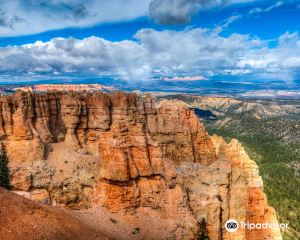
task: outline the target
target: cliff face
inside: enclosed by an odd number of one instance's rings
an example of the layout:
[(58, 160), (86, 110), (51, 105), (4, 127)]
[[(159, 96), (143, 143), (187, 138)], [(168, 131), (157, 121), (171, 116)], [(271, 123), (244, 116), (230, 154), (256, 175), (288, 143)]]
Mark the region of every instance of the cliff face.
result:
[(150, 97), (141, 98), (133, 94), (117, 93), (110, 94), (98, 93), (57, 93), (35, 94), (18, 92), (17, 94), (0, 98), (0, 137), (6, 146), (10, 160), (11, 180), (14, 191), (28, 198), (52, 205), (65, 205), (74, 208), (101, 206), (113, 213), (150, 215), (162, 219), (171, 219), (174, 226), (170, 231), (170, 239), (193, 239), (198, 229), (197, 221), (205, 218), (208, 223), (208, 228), (211, 239), (230, 239), (230, 235), (237, 239), (281, 239), (280, 232), (276, 230), (247, 231), (240, 229), (233, 234), (228, 234), (223, 226), (227, 219), (233, 218), (239, 221), (262, 222), (277, 222), (275, 211), (269, 207), (262, 191), (262, 181), (258, 173), (258, 168), (254, 162), (250, 160), (238, 142), (234, 141), (228, 144), (221, 138), (216, 136), (210, 137), (202, 124), (191, 110), (167, 101), (163, 101), (156, 105)]

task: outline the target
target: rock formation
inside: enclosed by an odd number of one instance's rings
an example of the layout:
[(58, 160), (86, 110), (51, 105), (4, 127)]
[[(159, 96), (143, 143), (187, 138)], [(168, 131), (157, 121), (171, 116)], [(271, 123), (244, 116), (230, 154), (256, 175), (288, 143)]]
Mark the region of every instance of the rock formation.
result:
[(150, 96), (141, 97), (136, 95), (117, 92), (107, 94), (99, 92), (89, 93), (60, 92), (39, 94), (19, 92), (13, 95), (0, 98), (0, 137), (7, 149), (10, 161), (11, 181), (14, 191), (28, 198), (48, 204), (64, 206), (79, 209), (101, 206), (113, 213), (147, 216), (154, 216), (158, 219), (169, 219), (176, 223), (174, 229), (170, 230), (169, 239), (194, 239), (198, 230), (198, 222), (203, 218), (207, 219), (209, 234), (212, 239), (277, 239), (281, 239), (280, 230), (247, 231), (242, 229), (230, 234), (223, 228), (226, 220), (233, 218), (239, 221), (261, 222), (259, 221), (277, 222), (275, 212), (267, 203), (257, 165), (251, 161), (239, 143), (235, 140), (228, 144), (220, 137), (208, 135), (204, 127), (192, 110), (168, 101), (154, 102)]

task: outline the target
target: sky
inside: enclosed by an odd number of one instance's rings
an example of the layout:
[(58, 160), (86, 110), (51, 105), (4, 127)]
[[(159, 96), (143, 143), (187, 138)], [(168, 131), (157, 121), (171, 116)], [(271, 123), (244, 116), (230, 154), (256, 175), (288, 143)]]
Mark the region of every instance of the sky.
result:
[(284, 1), (270, 0), (265, 1), (249, 0), (97, 0), (0, 0), (0, 83), (12, 83), (59, 79), (63, 81), (70, 79), (97, 79), (111, 83), (115, 81), (123, 81), (129, 83), (141, 83), (150, 82), (154, 79), (159, 79), (167, 83), (178, 82), (183, 85), (187, 83), (201, 81), (230, 81), (246, 83), (263, 81), (264, 83), (278, 81), (288, 85), (300, 84), (300, 0), (288, 0)]

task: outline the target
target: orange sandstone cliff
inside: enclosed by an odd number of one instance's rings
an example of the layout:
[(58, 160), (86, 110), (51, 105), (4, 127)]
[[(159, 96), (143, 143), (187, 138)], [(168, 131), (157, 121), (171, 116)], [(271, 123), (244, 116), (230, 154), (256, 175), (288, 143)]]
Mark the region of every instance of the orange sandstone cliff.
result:
[(242, 229), (230, 234), (225, 230), (224, 223), (231, 218), (241, 221), (259, 223), (277, 223), (276, 213), (267, 203), (257, 165), (249, 158), (242, 147), (236, 140), (226, 143), (221, 137), (208, 135), (204, 126), (192, 111), (182, 106), (166, 101), (155, 103), (152, 98), (118, 92), (107, 94), (99, 92), (89, 93), (61, 92), (37, 94), (18, 91), (15, 95), (0, 97), (0, 139), (5, 144), (10, 161), (11, 181), (13, 191), (27, 198), (51, 205), (66, 206), (72, 209), (91, 209), (97, 207), (102, 207), (111, 213), (127, 216), (151, 217), (157, 219), (149, 228), (158, 228), (161, 221), (167, 222), (170, 226), (162, 230), (161, 234), (148, 239), (194, 239), (199, 228), (198, 223), (203, 217), (207, 220), (210, 239), (281, 239), (280, 230), (272, 229), (246, 230)]

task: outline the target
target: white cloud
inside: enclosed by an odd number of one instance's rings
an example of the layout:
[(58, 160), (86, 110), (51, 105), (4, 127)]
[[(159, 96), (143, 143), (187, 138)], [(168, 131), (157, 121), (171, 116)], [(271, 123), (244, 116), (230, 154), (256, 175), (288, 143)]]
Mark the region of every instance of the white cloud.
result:
[(76, 27), (87, 26), (107, 22), (130, 20), (147, 14), (148, 10), (148, 6), (151, 0), (111, 0), (109, 1), (85, 0), (10, 0), (0, 0), (0, 36), (14, 36), (38, 33), (50, 30), (67, 28), (68, 27)]
[(260, 8), (258, 7), (250, 10), (249, 13), (250, 14), (255, 14), (269, 12), (274, 9), (281, 7), (284, 3), (283, 1), (277, 1), (276, 3), (265, 8)]
[(121, 75), (124, 70), (128, 75), (132, 70), (132, 74), (135, 75), (134, 68), (126, 67), (126, 61), (130, 64), (139, 61), (140, 57), (145, 56), (145, 49), (138, 44), (132, 41), (124, 41), (115, 43), (96, 37), (91, 37), (81, 40), (70, 38), (66, 39), (62, 38), (56, 38), (44, 43), (39, 41), (33, 44), (28, 44), (17, 47), (10, 47), (0, 48), (0, 73), (6, 73), (15, 72), (22, 75), (35, 74), (67, 74), (71, 73), (76, 74), (89, 74), (93, 75), (102, 74), (111, 74), (114, 70)]
[(252, 2), (258, 0), (111, 0), (107, 1), (103, 0), (0, 0), (0, 37), (17, 36), (40, 33), (45, 31), (61, 29), (72, 27), (83, 27), (110, 22), (117, 22), (134, 19), (142, 16), (146, 16), (150, 15), (156, 22), (166, 24), (172, 24), (185, 23), (189, 22), (193, 15), (198, 13), (199, 10), (204, 10), (210, 8), (218, 8), (234, 4), (243, 4), (247, 2)]
[(222, 28), (226, 28), (231, 24), (239, 19), (243, 18), (242, 17), (241, 15), (233, 15), (223, 21), (221, 27)]
[(248, 53), (245, 58), (238, 62), (238, 67), (241, 69), (251, 69), (254, 73), (258, 74), (262, 78), (266, 78), (286, 80), (291, 80), (299, 78), (300, 68), (300, 39), (298, 33), (291, 33), (287, 32), (279, 37), (277, 46), (273, 48), (262, 48)]
[(151, 29), (142, 29), (135, 34), (136, 41), (128, 41), (113, 42), (97, 37), (91, 37), (81, 40), (70, 38), (55, 38), (48, 42), (39, 42), (20, 46), (0, 48), (0, 75), (31, 76), (42, 75), (53, 76), (57, 75), (62, 76), (66, 75), (75, 76), (116, 76), (126, 79), (140, 80), (152, 78), (156, 76), (162, 77), (191, 76), (202, 76), (206, 78), (216, 75), (240, 75), (251, 74), (257, 77), (268, 78), (275, 78), (282, 77), (292, 79), (299, 73), (300, 65), (300, 39), (298, 33), (286, 33), (279, 37), (277, 47), (269, 48), (266, 42), (257, 39), (253, 39), (246, 35), (233, 34), (228, 37), (224, 37), (216, 30), (198, 28), (180, 32), (174, 31), (158, 31)]

